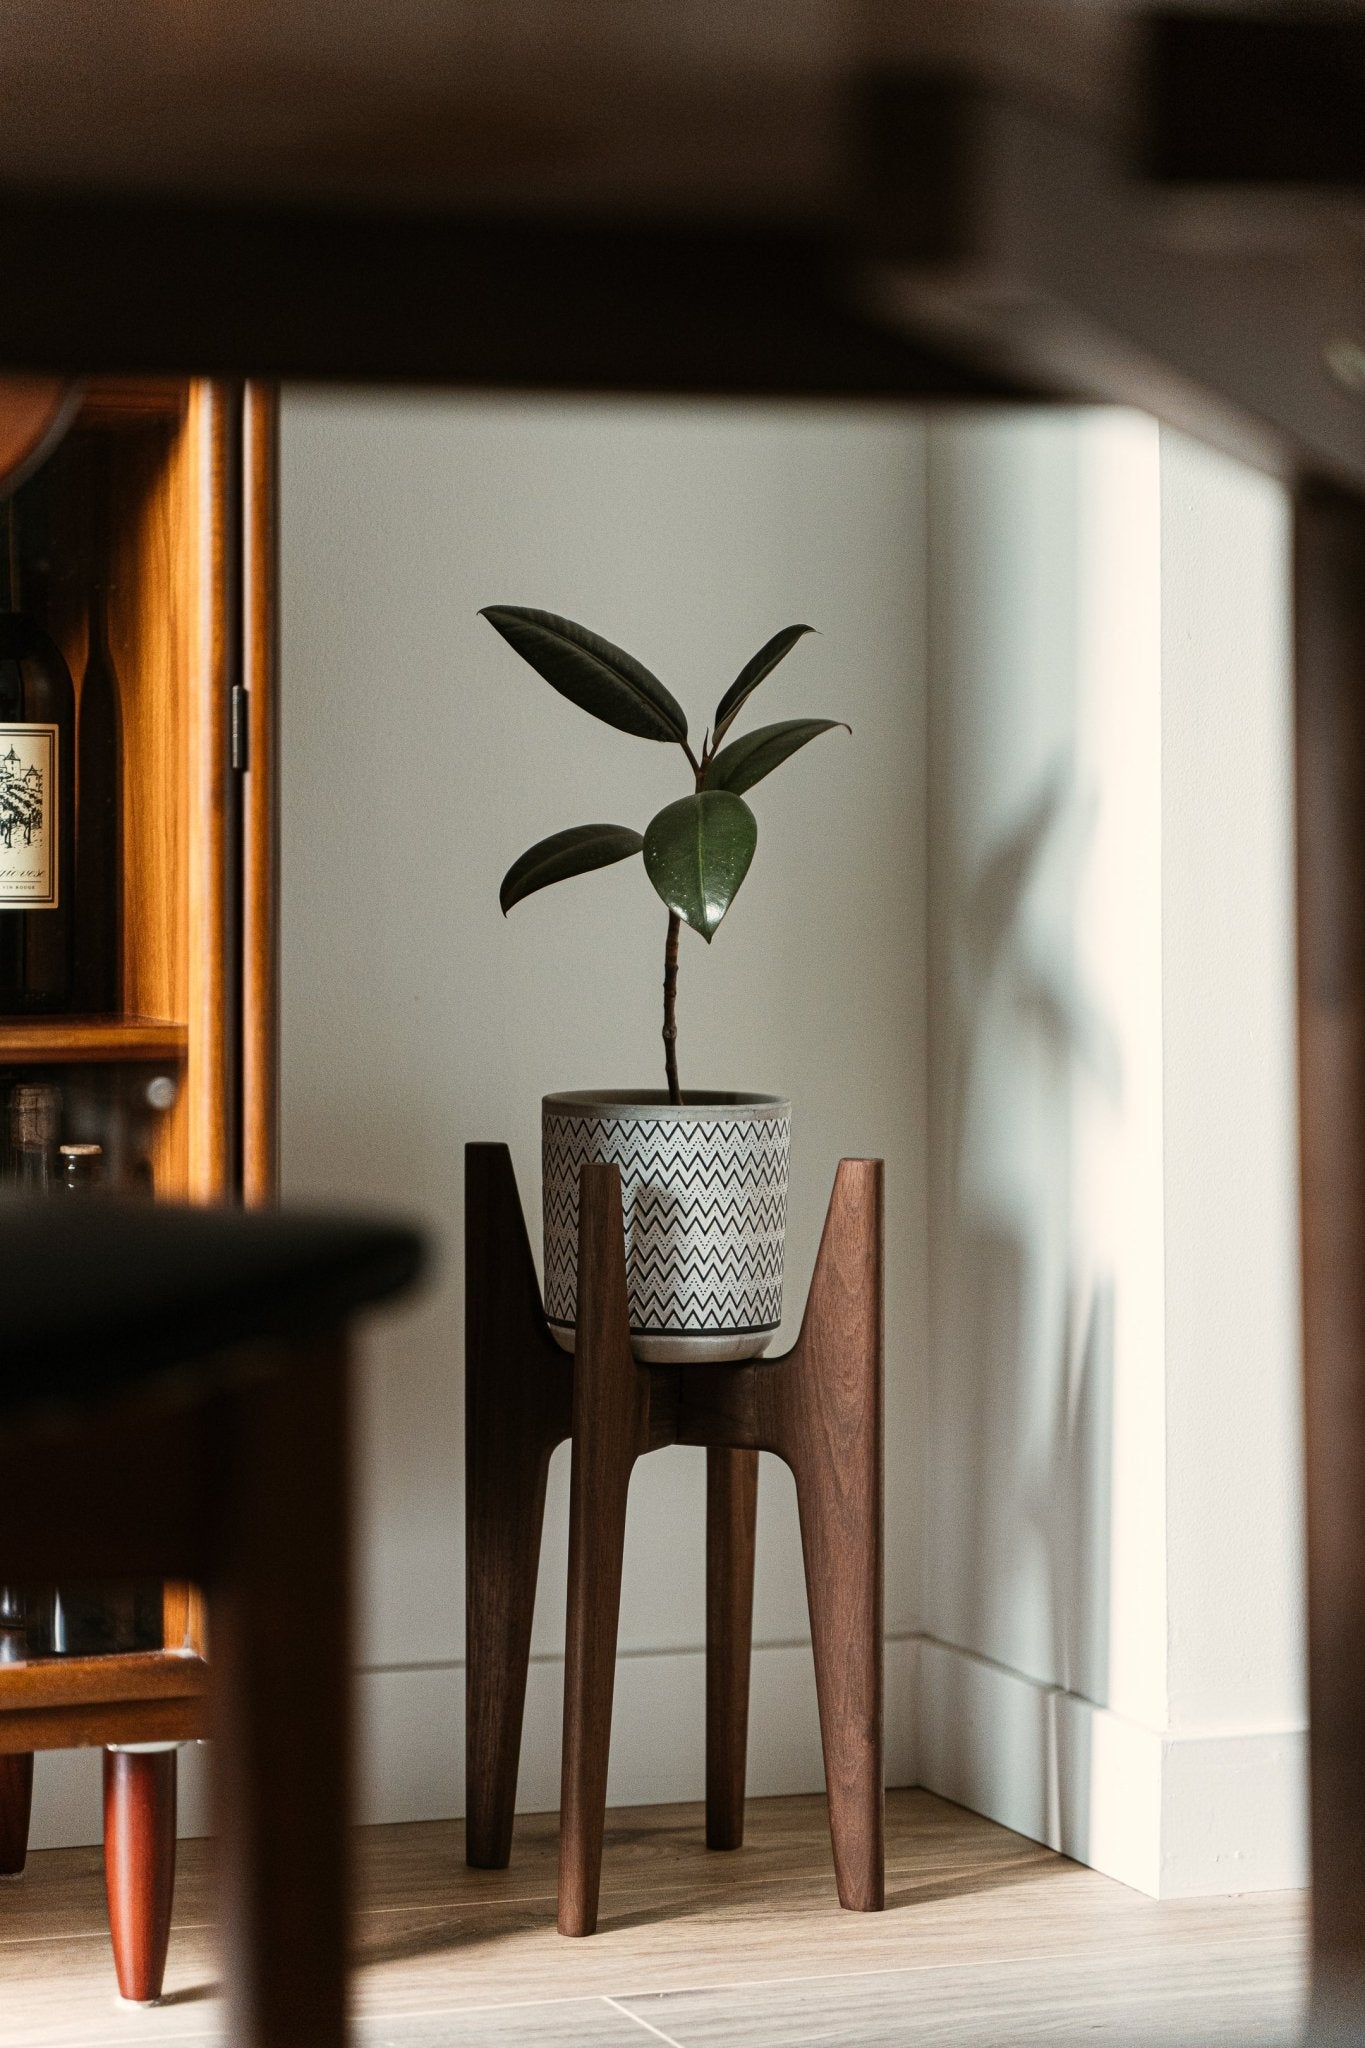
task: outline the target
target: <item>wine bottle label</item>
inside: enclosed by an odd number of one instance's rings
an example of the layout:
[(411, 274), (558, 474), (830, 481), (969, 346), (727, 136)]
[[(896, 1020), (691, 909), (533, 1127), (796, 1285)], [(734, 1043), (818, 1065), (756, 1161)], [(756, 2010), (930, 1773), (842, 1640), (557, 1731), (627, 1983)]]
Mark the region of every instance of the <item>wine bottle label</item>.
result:
[(57, 908), (59, 897), (58, 846), (58, 807), (57, 750), (58, 728), (55, 724), (26, 722), (0, 726), (0, 908)]

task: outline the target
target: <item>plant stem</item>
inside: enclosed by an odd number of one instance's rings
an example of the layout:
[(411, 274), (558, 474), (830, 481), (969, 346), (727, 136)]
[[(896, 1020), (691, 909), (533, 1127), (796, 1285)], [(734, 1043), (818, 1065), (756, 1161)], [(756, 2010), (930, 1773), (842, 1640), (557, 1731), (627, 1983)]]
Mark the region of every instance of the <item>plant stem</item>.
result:
[(664, 991), (664, 1022), (662, 1034), (665, 1047), (665, 1064), (669, 1103), (681, 1107), (683, 1099), (679, 1084), (676, 1051), (677, 1030), (676, 1017), (676, 997), (681, 921), (676, 913), (669, 914), (665, 954)]

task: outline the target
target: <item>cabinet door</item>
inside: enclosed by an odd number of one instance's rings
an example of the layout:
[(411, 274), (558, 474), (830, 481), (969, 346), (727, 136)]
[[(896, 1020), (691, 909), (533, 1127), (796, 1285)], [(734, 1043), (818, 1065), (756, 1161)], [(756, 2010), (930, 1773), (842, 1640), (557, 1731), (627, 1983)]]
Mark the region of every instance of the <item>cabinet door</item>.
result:
[(257, 1204), (274, 1198), (277, 1171), (278, 893), (277, 777), (277, 394), (273, 385), (204, 382), (191, 387), (188, 439), (197, 505), (195, 560), (197, 587), (190, 632), (191, 700), (189, 842), (189, 1119), (187, 1192), (196, 1200), (236, 1196)]
[(239, 702), (237, 720), (242, 806), (241, 1154), (243, 1199), (252, 1204), (272, 1201), (278, 1184), (278, 914), (279, 892), (278, 785), (278, 392), (275, 386), (249, 382), (243, 398), (243, 700)]

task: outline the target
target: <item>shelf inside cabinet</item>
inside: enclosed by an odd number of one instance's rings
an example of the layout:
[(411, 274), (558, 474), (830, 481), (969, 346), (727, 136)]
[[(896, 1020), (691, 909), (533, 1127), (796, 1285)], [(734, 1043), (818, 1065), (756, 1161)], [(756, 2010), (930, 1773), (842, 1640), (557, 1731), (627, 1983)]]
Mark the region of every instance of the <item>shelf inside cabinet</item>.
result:
[(194, 1740), (207, 1734), (208, 1667), (202, 1657), (187, 1650), (164, 1650), (90, 1658), (47, 1658), (0, 1666), (0, 1753), (121, 1742)]
[(187, 386), (182, 380), (134, 378), (102, 378), (89, 381), (82, 388), (75, 424), (79, 428), (118, 428), (151, 420), (177, 421), (184, 415), (187, 399)]
[(0, 1019), (0, 1065), (45, 1065), (132, 1061), (183, 1062), (188, 1044), (187, 1026), (173, 1022), (141, 1018), (87, 1018), (68, 1016)]

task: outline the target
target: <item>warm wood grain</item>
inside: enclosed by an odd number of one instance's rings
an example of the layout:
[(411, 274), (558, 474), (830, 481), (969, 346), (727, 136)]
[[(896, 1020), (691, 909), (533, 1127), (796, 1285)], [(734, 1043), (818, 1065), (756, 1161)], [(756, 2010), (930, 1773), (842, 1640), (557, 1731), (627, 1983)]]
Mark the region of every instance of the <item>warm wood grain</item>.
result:
[(1315, 2039), (1344, 2040), (1365, 2031), (1365, 1658), (1365, 502), (1334, 490), (1305, 488), (1297, 500), (1295, 533), (1299, 919), (1298, 945), (1307, 1490)]
[(0, 1666), (0, 1714), (21, 1707), (94, 1704), (115, 1694), (123, 1701), (194, 1698), (208, 1690), (207, 1668), (203, 1660), (186, 1652), (150, 1651), (103, 1657), (60, 1656)]
[(550, 1455), (571, 1429), (572, 1363), (549, 1335), (509, 1152), (501, 1145), (469, 1145), (465, 1163), (466, 1347), (466, 1854), (472, 1866), (499, 1870), (509, 1861), (537, 1575)]
[[(751, 1800), (745, 1849), (729, 1857), (706, 1852), (701, 1804), (613, 1810), (609, 1815), (599, 1937), (567, 1944), (555, 1932), (557, 1815), (520, 1815), (512, 1873), (466, 1868), (457, 1820), (358, 1830), (357, 2031), (363, 2043), (555, 2044), (566, 2001), (603, 2022), (587, 2040), (610, 2041), (610, 2008), (588, 2003), (606, 1994), (631, 2007), (652, 1994), (695, 1995), (692, 2024), (730, 2022), (724, 2041), (743, 2041), (742, 2027), (780, 2017), (783, 2048), (800, 2039), (803, 2003), (819, 2036), (859, 2045), (899, 2011), (915, 2018), (894, 2040), (1001, 2048), (1006, 2041), (1052, 2042), (1090, 2019), (1107, 2048), (1295, 2047), (1305, 1972), (1306, 1895), (1276, 1894), (1155, 1902), (924, 1792), (892, 1791), (887, 1800), (888, 1911), (878, 1916), (841, 1913), (830, 1886), (824, 1797)], [(7, 2048), (103, 2048), (183, 2037), (224, 2039), (208, 1841), (182, 1842), (164, 2011), (113, 2010), (105, 1946), (99, 1850), (35, 1851), (25, 1884), (0, 1891), (0, 2002)], [(639, 2012), (669, 2032), (665, 2016), (643, 2003)]]
[(875, 1160), (843, 1160), (838, 1170), (798, 1342), (786, 1356), (741, 1367), (690, 1367), (678, 1379), (676, 1441), (772, 1450), (790, 1466), (796, 1482), (837, 1880), (841, 1903), (855, 1910), (879, 1910), (883, 1902), (883, 1481), (882, 1164)]
[(110, 1675), (103, 1697), (84, 1705), (14, 1707), (0, 1712), (0, 1754), (8, 1751), (95, 1748), (121, 1742), (201, 1740), (208, 1732), (206, 1696), (198, 1692), (162, 1698), (123, 1698), (115, 1674)]
[(650, 1441), (650, 1377), (636, 1366), (631, 1347), (619, 1168), (584, 1164), (580, 1181), (576, 1341), (573, 1365), (572, 1441), (560, 1821), (559, 1930), (569, 1936), (591, 1935), (597, 1922), (627, 1500), (633, 1466)]
[(66, 1016), (53, 1019), (7, 1019), (0, 1026), (0, 1063), (49, 1065), (136, 1060), (158, 1061), (176, 1068), (184, 1058), (189, 1036), (185, 1024), (140, 1018), (86, 1018)]
[[(61, 647), (80, 686), (86, 669), (92, 584), (103, 590), (109, 665), (116, 681), (122, 744), (122, 1018), (49, 1020), (44, 1032), (17, 1034), (19, 1057), (67, 1059), (141, 1057), (164, 1062), (178, 1079), (189, 1054), (190, 931), (188, 890), (190, 777), (188, 744), (196, 521), (193, 496), (194, 442), (184, 421), (191, 387), (182, 384), (174, 407), (154, 390), (145, 405), (132, 390), (118, 407), (88, 406), (63, 445), (26, 488), (20, 506), (22, 535), (28, 500), (34, 504), (33, 532), (47, 535), (42, 560), (27, 562), (27, 596)], [(187, 1190), (189, 1095), (183, 1087), (173, 1108), (156, 1119), (151, 1163), (157, 1189), (182, 1194)]]
[(14, 1877), (24, 1870), (27, 1855), (31, 1810), (34, 1763), (33, 1751), (0, 1755), (0, 1877)]
[(183, 419), (189, 389), (184, 379), (143, 377), (118, 378), (97, 376), (86, 380), (82, 386), (76, 424), (81, 427), (121, 427), (151, 421), (178, 423)]
[(163, 1587), (163, 1646), (167, 1652), (188, 1651), (200, 1658), (204, 1655), (206, 1641), (202, 1593), (198, 1588), (181, 1581), (167, 1581)]
[(715, 1850), (737, 1850), (743, 1843), (758, 1484), (757, 1452), (713, 1447), (707, 1451), (706, 1592), (706, 1845)]
[(160, 1998), (169, 1941), (175, 1877), (177, 1756), (175, 1750), (140, 1753), (106, 1749), (103, 1761), (103, 1807), (106, 1892), (119, 1995), (139, 2005)]
[(839, 1166), (800, 1334), (795, 1350), (757, 1380), (775, 1408), (774, 1447), (793, 1470), (797, 1491), (836, 1873), (841, 1903), (856, 1910), (880, 1910), (884, 1902), (883, 1855), (883, 1169), (880, 1160), (843, 1160)]
[[(187, 791), (185, 740), (186, 664), (182, 645), (188, 608), (184, 514), (185, 446), (178, 418), (129, 410), (115, 426), (95, 427), (83, 418), (21, 493), (18, 507), (25, 603), (57, 641), (82, 692), (87, 665), (93, 593), (98, 590), (106, 627), (107, 665), (114, 678), (122, 745), (121, 888), (121, 1017), (46, 1019), (37, 1029), (16, 1023), (5, 1035), (15, 1057), (27, 1061), (138, 1058), (166, 1061), (174, 1076), (185, 1058), (189, 945), (184, 858)], [(184, 1188), (184, 1108), (180, 1104), (158, 1119), (153, 1166), (157, 1184), (172, 1192)]]
[(240, 387), (197, 381), (191, 390), (186, 427), (186, 495), (189, 518), (189, 594), (186, 657), (188, 782), (186, 866), (188, 932), (194, 934), (187, 961), (187, 1010), (190, 1032), (187, 1072), (187, 1193), (197, 1201), (219, 1198), (238, 1183), (239, 995), (237, 901), (237, 801), (229, 755), (229, 701), (232, 685), (240, 680), (241, 640), (240, 595), (242, 428)]
[(247, 1203), (273, 1200), (278, 1186), (279, 953), (278, 616), (278, 391), (274, 385), (248, 382), (243, 399), (242, 681), (247, 693), (247, 761), (242, 776), (242, 976), (241, 1004), (242, 1194)]

